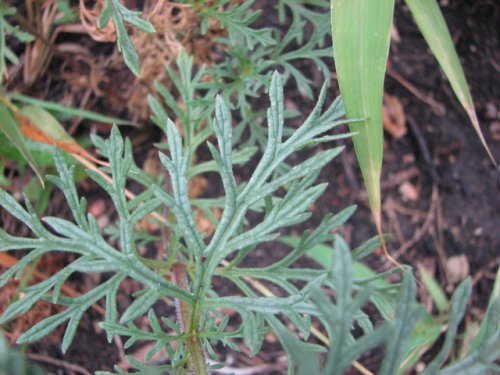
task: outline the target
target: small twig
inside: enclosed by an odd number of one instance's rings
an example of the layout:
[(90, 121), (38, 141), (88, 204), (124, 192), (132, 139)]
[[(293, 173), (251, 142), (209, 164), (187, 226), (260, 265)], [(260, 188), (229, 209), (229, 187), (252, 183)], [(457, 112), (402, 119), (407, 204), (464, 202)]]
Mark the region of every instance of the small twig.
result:
[(126, 355), (125, 352), (123, 342), (120, 336), (119, 335), (115, 335), (113, 340), (118, 351), (120, 361), (122, 361), (124, 360)]
[(443, 236), (444, 219), (441, 206), (439, 199), (436, 206), (436, 231), (435, 236), (433, 232), (434, 243), (437, 251), (440, 263), (445, 275), (448, 286), (451, 285), (450, 281), (449, 272), (446, 266), (447, 262), (447, 258), (446, 253), (444, 249), (444, 234)]
[(396, 237), (400, 244), (402, 244), (406, 242), (406, 240), (399, 223), (395, 208), (394, 207), (394, 200), (389, 196), (386, 200), (386, 201), (383, 207), (384, 211), (388, 217), (391, 225), (394, 230)]
[(403, 215), (412, 217), (413, 218), (417, 218), (425, 220), (426, 216), (427, 218), (427, 213), (423, 211), (403, 206), (394, 201), (391, 200), (389, 203), (389, 208), (394, 211)]
[(439, 184), (440, 180), (433, 162), (433, 159), (430, 152), (426, 142), (425, 138), (420, 129), (420, 125), (416, 122), (412, 116), (408, 115), (407, 118), (410, 130), (415, 139), (416, 143), (426, 167), (435, 183)]
[(412, 178), (420, 175), (420, 171), (417, 167), (413, 166), (413, 167), (399, 171), (391, 176), (390, 178), (386, 180), (381, 182), (381, 189), (388, 189), (396, 187), (402, 184), (401, 183), (411, 179)]
[(399, 258), (399, 256), (411, 248), (417, 243), (419, 242), (422, 237), (426, 234), (431, 226), (434, 219), (439, 197), (438, 192), (438, 188), (436, 184), (433, 187), (430, 206), (428, 211), (424, 222), (422, 226), (415, 231), (413, 237), (409, 240), (402, 244), (401, 246), (394, 254), (395, 257)]
[(62, 360), (52, 358), (45, 355), (32, 353), (28, 353), (28, 356), (32, 359), (36, 361), (44, 362), (49, 364), (65, 368), (65, 369), (70, 370), (79, 374), (87, 375), (91, 375), (91, 373), (82, 367), (74, 364), (72, 364)]
[(500, 257), (497, 257), (487, 263), (486, 267), (484, 267), (477, 272), (473, 277), (472, 275), (472, 285), (475, 286), (483, 277), (488, 278), (495, 279), (496, 275), (495, 273), (500, 271), (498, 267), (500, 263)]
[(445, 109), (444, 105), (435, 100), (432, 96), (424, 94), (421, 92), (407, 80), (402, 76), (398, 73), (389, 68), (387, 70), (387, 74), (393, 78), (416, 97), (422, 101), (426, 103), (432, 107), (438, 115), (442, 115), (445, 113)]

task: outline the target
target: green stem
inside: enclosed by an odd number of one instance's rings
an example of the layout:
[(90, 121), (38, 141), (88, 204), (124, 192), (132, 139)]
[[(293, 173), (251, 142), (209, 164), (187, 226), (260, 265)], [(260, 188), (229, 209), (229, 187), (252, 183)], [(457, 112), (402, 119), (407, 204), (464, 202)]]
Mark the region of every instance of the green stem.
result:
[[(186, 301), (178, 299), (175, 300), (178, 319), (181, 325), (182, 330), (187, 334), (186, 344), (189, 355), (189, 363), (190, 371), (197, 375), (208, 375), (205, 356), (203, 350), (200, 338), (200, 323), (201, 315), (199, 299), (198, 297), (194, 302), (195, 308), (191, 311), (191, 305)], [(177, 262), (173, 268), (173, 280), (176, 285), (185, 290), (189, 291), (188, 283), (185, 266), (183, 263)]]

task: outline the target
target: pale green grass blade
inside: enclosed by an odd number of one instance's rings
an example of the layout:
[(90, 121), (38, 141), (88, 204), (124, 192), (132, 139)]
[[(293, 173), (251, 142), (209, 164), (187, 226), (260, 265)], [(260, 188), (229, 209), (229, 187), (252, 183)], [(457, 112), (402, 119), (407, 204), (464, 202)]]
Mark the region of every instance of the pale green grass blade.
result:
[(332, 0), (332, 25), (333, 50), (338, 82), (348, 119), (363, 118), (367, 120), (349, 124), (350, 131), (360, 133), (353, 137), (355, 149), (368, 193), (369, 201), (376, 225), (380, 227), (380, 213), (381, 207), (380, 182), (383, 148), (383, 133), (382, 116), (383, 88), (390, 41), (390, 31), (392, 23), (394, 4), (394, 0), (375, 1), (371, 0)]
[(498, 166), (485, 140), (481, 131), (468, 85), (452, 40), (442, 13), (436, 0), (406, 0), (406, 3), (410, 9), (417, 24), (431, 50), (435, 56), (444, 72), (450, 82), (452, 88), (461, 104), (467, 113), (470, 120), (482, 143), (493, 163)]
[(444, 292), (438, 283), (427, 269), (423, 265), (419, 264), (417, 266), (419, 271), (421, 275), (422, 282), (427, 290), (431, 298), (434, 302), (439, 312), (445, 314), (449, 309), (449, 302)]
[(28, 164), (29, 164), (37, 176), (43, 188), (44, 186), (44, 182), (40, 171), (28, 148), (25, 143), (25, 139), (19, 128), (18, 124), (14, 118), (11, 114), (7, 107), (0, 103), (0, 132), (4, 134), (9, 141), (16, 147), (23, 156)]
[(118, 118), (107, 116), (94, 112), (71, 107), (68, 107), (54, 102), (42, 100), (34, 98), (20, 94), (14, 93), (10, 93), (6, 95), (12, 100), (34, 105), (35, 105), (48, 110), (61, 113), (67, 114), (72, 116), (76, 116), (95, 121), (104, 123), (120, 125), (132, 125), (131, 121), (123, 120)]

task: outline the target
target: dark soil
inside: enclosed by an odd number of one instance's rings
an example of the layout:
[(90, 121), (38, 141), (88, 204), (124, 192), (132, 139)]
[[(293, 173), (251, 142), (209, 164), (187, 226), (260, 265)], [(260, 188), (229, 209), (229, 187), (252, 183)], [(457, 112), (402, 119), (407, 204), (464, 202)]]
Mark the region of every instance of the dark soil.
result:
[[(465, 255), (462, 267), (470, 266), (464, 272), (473, 278), (474, 286), (470, 317), (475, 320), (480, 319), (484, 313), (499, 262), (500, 235), (499, 172), (493, 166), (435, 59), (428, 49), (406, 6), (398, 0), (395, 15), (395, 27), (401, 40), (392, 42), (389, 70), (393, 73), (386, 79), (386, 92), (398, 98), (403, 105), (407, 120), (407, 134), (398, 140), (386, 134), (382, 182), (383, 190), (385, 231), (393, 235), (389, 248), (402, 263), (414, 265), (424, 264), (448, 293), (453, 290), (453, 272), (446, 272), (446, 264), (460, 255)], [(499, 84), (500, 56), (499, 41), (500, 8), (495, 0), (468, 1), (460, 0), (440, 1), (464, 68), (475, 102), (483, 133), (496, 159), (500, 161), (500, 88)], [(312, 224), (328, 213), (335, 212), (352, 204), (360, 206), (353, 217), (340, 231), (353, 248), (376, 234), (366, 202), (362, 179), (355, 162), (354, 152), (350, 141), (345, 141), (346, 150), (330, 165), (323, 170), (320, 180), (330, 182), (329, 188), (316, 204)], [(30, 347), (29, 352), (81, 366), (87, 371), (112, 370), (111, 366), (120, 359), (115, 345), (107, 343), (105, 335), (97, 326), (98, 313), (92, 312), (84, 317), (70, 350), (63, 356), (56, 342), (47, 339)], [(431, 97), (444, 108), (443, 114), (418, 98), (401, 85), (398, 75), (403, 77), (425, 96)], [(79, 370), (56, 363), (39, 362), (52, 374), (77, 374)], [(285, 91), (287, 97), (297, 102), (304, 113), (308, 111), (299, 93), (292, 87)], [(263, 356), (253, 359), (255, 364), (282, 354), (279, 348), (271, 345)], [(370, 264), (376, 269), (385, 269), (389, 265), (379, 254), (369, 257)], [(248, 260), (253, 267), (271, 261), (266, 254), (257, 255)], [(226, 358), (242, 362), (241, 356), (226, 352)], [(245, 175), (250, 171), (244, 169), (240, 174)], [(322, 83), (318, 78), (317, 92)], [(377, 363), (368, 359), (365, 363)]]

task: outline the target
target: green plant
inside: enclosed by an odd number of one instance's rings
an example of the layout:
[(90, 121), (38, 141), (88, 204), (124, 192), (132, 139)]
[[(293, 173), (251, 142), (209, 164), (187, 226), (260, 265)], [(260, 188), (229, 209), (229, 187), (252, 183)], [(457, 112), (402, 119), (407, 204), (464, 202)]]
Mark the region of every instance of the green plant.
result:
[(140, 60), (132, 42), (129, 37), (124, 23), (130, 24), (145, 32), (150, 33), (155, 32), (154, 26), (148, 21), (140, 17), (142, 13), (138, 11), (131, 11), (118, 0), (105, 0), (104, 7), (100, 16), (97, 21), (98, 27), (102, 28), (105, 27), (108, 22), (112, 21), (115, 27), (117, 36), (117, 44), (120, 51), (123, 55), (125, 63), (134, 74), (139, 75), (140, 73)]
[[(174, 88), (157, 83), (158, 96), (148, 96), (154, 120), (168, 138), (167, 144), (156, 144), (169, 177), (147, 175), (133, 161), (131, 141), (124, 140), (115, 126), (108, 140), (91, 136), (98, 153), (110, 163), (97, 170), (88, 170), (86, 174), (111, 197), (118, 220), (103, 231), (88, 211), (86, 199), (79, 196), (74, 182), (75, 168), (57, 147), (50, 147), (58, 175), (46, 179), (62, 191), (73, 216), (71, 220), (54, 217), (39, 218), (29, 198), (23, 206), (12, 196), (0, 189), (0, 206), (31, 229), (30, 237), (19, 237), (0, 229), (0, 252), (23, 250), (20, 261), (0, 276), (2, 287), (12, 278), (19, 277), (43, 255), (58, 252), (74, 254), (71, 262), (52, 276), (21, 289), (23, 298), (9, 305), (0, 319), (7, 331), (11, 320), (28, 311), (40, 299), (66, 308), (33, 326), (18, 339), (19, 344), (38, 340), (67, 323), (61, 346), (65, 352), (77, 334), (79, 322), (89, 307), (104, 300), (106, 314), (100, 325), (111, 340), (116, 336), (126, 337), (125, 349), (142, 340), (152, 344), (143, 361), (127, 357), (136, 370), (133, 374), (189, 373), (204, 374), (224, 364), (208, 365), (207, 358), (218, 361), (217, 343), (238, 351), (244, 344), (252, 355), (259, 353), (266, 334), (273, 331), (287, 353), (289, 374), (340, 374), (352, 365), (366, 370), (355, 360), (375, 347), (386, 348), (379, 370), (381, 374), (402, 373), (429, 348), (422, 343), (421, 330), (436, 332), (443, 325), (416, 302), (415, 282), (408, 268), (399, 283), (389, 283), (384, 277), (401, 272), (396, 268), (378, 273), (360, 263), (381, 244), (376, 237), (351, 252), (342, 238), (331, 233), (348, 219), (356, 208), (350, 207), (324, 218), (318, 226), (298, 237), (283, 237), (286, 228), (303, 223), (312, 215), (308, 208), (323, 194), (327, 184), (314, 184), (322, 167), (336, 157), (342, 148), (320, 150), (294, 166), (289, 164), (300, 150), (342, 138), (351, 134), (332, 135), (328, 132), (343, 121), (344, 111), (340, 98), (323, 111), (327, 89), (325, 84), (313, 111), (299, 128), (285, 127), (286, 118), (292, 116), (284, 108), (283, 84), (290, 76), (305, 95), (312, 97), (311, 81), (289, 62), (299, 59), (312, 59), (327, 78), (329, 73), (321, 59), (330, 53), (322, 44), (330, 29), (325, 27), (325, 13), (309, 9), (304, 4), (325, 8), (325, 1), (278, 1), (278, 12), (282, 15), (288, 7), (295, 20), (280, 41), (275, 30), (251, 28), (259, 13), (251, 10), (251, 2), (233, 6), (225, 0), (203, 8), (203, 2), (193, 1), (203, 21), (201, 32), (211, 19), (217, 19), (229, 34), (223, 41), (229, 57), (210, 68), (195, 67), (192, 57), (183, 51), (178, 56), (175, 67), (166, 67)], [(469, 352), (442, 369), (451, 350), (471, 292), (470, 279), (458, 287), (450, 304), (442, 299), (440, 306), (446, 312), (448, 329), (443, 346), (428, 366), (427, 374), (479, 373), (496, 368), (491, 364), (499, 355), (498, 293), (494, 293), (480, 334)], [(137, 55), (123, 23), (150, 26), (116, 0), (106, 0), (100, 24), (113, 20), (118, 31), (118, 43), (128, 66), (137, 74), (139, 67)], [(207, 172), (218, 172), (225, 195), (221, 198), (189, 198), (189, 179)], [(258, 247), (272, 249), (277, 239), (289, 249), (285, 256), (261, 267), (247, 267), (244, 262)], [(101, 282), (78, 297), (65, 295), (63, 285), (76, 273), (100, 273)], [(247, 162), (257, 151), (256, 143), (264, 149), (251, 178), (238, 184), (232, 169)], [(116, 296), (124, 279), (134, 279), (141, 287), (124, 310), (118, 309)], [(271, 107), (267, 110), (267, 128), (258, 123), (264, 111), (255, 111), (253, 97), (268, 89)], [(215, 226), (215, 233), (208, 238), (196, 227), (194, 209), (199, 207)], [(146, 219), (161, 225), (160, 234), (143, 233), (136, 224)], [(221, 295), (214, 287), (216, 277), (232, 282), (231, 295)], [(10, 94), (10, 99), (61, 110), (55, 103), (33, 102), (32, 98)], [(206, 143), (213, 159), (196, 163), (196, 150)], [(320, 336), (312, 325), (318, 319), (328, 336), (321, 346), (310, 335)], [(148, 361), (162, 349), (168, 354), (168, 362), (156, 365)], [(306, 255), (319, 262), (318, 267), (302, 267), (298, 262)], [(311, 22), (315, 31), (304, 45), (304, 21)], [(251, 130), (246, 146), (235, 150), (235, 144), (242, 144), (244, 129)], [(375, 320), (367, 312), (367, 304), (373, 305), (382, 318)], [(152, 259), (143, 254), (145, 246), (156, 249), (158, 258)], [(277, 297), (261, 284), (262, 280), (281, 290)], [(127, 188), (130, 182), (143, 188), (136, 197)], [(229, 309), (239, 313), (236, 322), (222, 311)], [(219, 219), (210, 210), (216, 206), (223, 210)], [(235, 129), (230, 111), (234, 106), (237, 118)], [(283, 76), (270, 72), (277, 67), (283, 69)], [(6, 104), (4, 109), (11, 117), (15, 111)], [(148, 322), (149, 328), (136, 323), (137, 318)], [(362, 334), (354, 334), (352, 326), (360, 327)], [(115, 366), (117, 374), (129, 373)], [(215, 137), (218, 147), (211, 143)]]
[[(434, 317), (416, 302), (416, 284), (411, 272), (405, 272), (399, 291), (394, 292), (395, 285), (388, 284), (382, 277), (365, 268), (358, 262), (369, 253), (371, 246), (365, 246), (351, 252), (341, 238), (337, 238), (333, 248), (326, 245), (316, 245), (306, 252), (326, 269), (330, 269), (335, 287), (335, 302), (334, 306), (326, 295), (316, 290), (311, 298), (321, 312), (320, 316), (329, 334), (334, 347), (328, 353), (327, 360), (322, 373), (318, 367), (304, 369), (301, 373), (309, 373), (340, 374), (349, 367), (353, 357), (382, 342), (385, 348), (378, 375), (406, 374), (437, 340), (441, 336), (443, 325), (447, 327), (444, 340), (436, 354), (426, 367), (424, 374), (481, 374), (491, 371), (499, 371), (493, 362), (500, 357), (500, 301), (498, 289), (500, 282), (499, 272), (491, 297), (487, 314), (481, 326), (482, 335), (477, 335), (475, 344), (454, 358), (451, 364), (443, 366), (447, 357), (457, 352), (457, 336), (458, 327), (464, 315), (472, 290), (471, 279), (466, 279), (457, 287), (451, 301), (441, 301), (446, 310), (447, 322), (443, 322), (443, 316)], [(350, 308), (364, 305), (368, 301), (372, 302), (385, 317), (385, 324), (376, 329), (355, 318), (353, 320), (364, 330), (364, 335), (355, 340), (346, 337), (352, 326), (351, 317), (356, 315)], [(294, 353), (297, 363), (305, 363), (304, 355), (299, 351)], [(295, 238), (285, 238), (286, 243), (295, 242)]]
[[(339, 99), (322, 112), (327, 86), (322, 90), (317, 104), (303, 125), (287, 138), (283, 139), (283, 92), (279, 74), (274, 74), (269, 92), (271, 105), (268, 111), (268, 142), (251, 178), (238, 186), (233, 175), (230, 114), (221, 97), (216, 100), (215, 118), (212, 125), (219, 147), (208, 144), (223, 184), (225, 193), (223, 214), (212, 237), (205, 240), (194, 224), (192, 204), (188, 196), (188, 145), (184, 145), (174, 124), (166, 118), (165, 128), (170, 156), (159, 154), (170, 175), (172, 192), (165, 191), (160, 180), (132, 201), (125, 197), (125, 187), (129, 178), (150, 184), (133, 164), (130, 141), (123, 141), (115, 126), (108, 141), (94, 137), (94, 141), (110, 162), (111, 183), (95, 171), (87, 171), (88, 175), (110, 195), (118, 216), (116, 241), (101, 232), (93, 216), (86, 213), (86, 199), (78, 197), (73, 181), (74, 168), (68, 166), (60, 151), (55, 150), (54, 157), (59, 176), (46, 177), (62, 190), (73, 215), (74, 222), (55, 217), (37, 218), (28, 200), (23, 207), (4, 191), (0, 191), (0, 206), (31, 228), (34, 238), (15, 237), (0, 229), (0, 251), (28, 249), (26, 255), (0, 278), (2, 285), (15, 275), (19, 276), (30, 262), (42, 255), (54, 251), (75, 253), (77, 258), (48, 279), (23, 289), (24, 297), (8, 306), (0, 320), (3, 324), (30, 309), (36, 301), (41, 299), (65, 306), (65, 310), (38, 323), (18, 338), (20, 343), (38, 340), (68, 321), (62, 344), (63, 352), (71, 345), (81, 317), (91, 305), (105, 298), (106, 314), (101, 326), (111, 340), (114, 335), (128, 337), (126, 348), (140, 340), (152, 341), (154, 345), (145, 360), (164, 347), (169, 355), (170, 364), (155, 366), (128, 359), (142, 373), (208, 373), (205, 351), (217, 361), (213, 345), (220, 342), (236, 351), (243, 340), (253, 354), (258, 352), (269, 329), (273, 329), (290, 357), (289, 372), (302, 374), (318, 365), (316, 357), (304, 354), (325, 351), (319, 346), (301, 341), (276, 317), (290, 321), (306, 339), (311, 331), (311, 317), (320, 318), (334, 344), (328, 354), (325, 373), (339, 373), (363, 352), (386, 342), (388, 354), (382, 368), (397, 369), (404, 358), (404, 348), (421, 309), (414, 302), (415, 286), (412, 276), (406, 274), (400, 293), (398, 284), (378, 284), (387, 273), (375, 274), (367, 278), (353, 278), (351, 254), (342, 239), (331, 234), (331, 230), (346, 221), (353, 211), (352, 206), (333, 216), (327, 216), (315, 230), (304, 235), (285, 257), (263, 268), (245, 268), (241, 263), (257, 246), (276, 239), (283, 228), (303, 222), (311, 215), (306, 209), (324, 192), (326, 184), (314, 185), (320, 169), (340, 152), (341, 148), (322, 151), (282, 172), (278, 169), (290, 155), (309, 145), (332, 140), (339, 136), (320, 136), (340, 123), (343, 112)], [(146, 259), (139, 252), (139, 236), (134, 226), (140, 219), (159, 211), (164, 204), (174, 216), (163, 222), (169, 234), (168, 249), (163, 249), (161, 262)], [(315, 247), (331, 240), (336, 241), (332, 269), (292, 268), (298, 259)], [(60, 293), (65, 282), (74, 272), (111, 274), (102, 283), (79, 297), (71, 298)], [(470, 293), (470, 281), (457, 290), (445, 346), (434, 362), (440, 366), (449, 350)], [(481, 348), (485, 350), (473, 353), (466, 364), (485, 366), (496, 354), (498, 320), (492, 318)], [(132, 278), (144, 286), (123, 313), (116, 307), (116, 295), (124, 278)], [(388, 322), (376, 328), (362, 308), (368, 299), (376, 296), (394, 309), (381, 309)], [(247, 284), (248, 277), (267, 281), (279, 286), (285, 295), (278, 297), (260, 296)], [(219, 296), (212, 286), (214, 276), (230, 280), (245, 296), (233, 295)], [(165, 298), (176, 301), (177, 319), (168, 314), (159, 317), (155, 310), (156, 302)], [(221, 308), (238, 311), (242, 322), (237, 329), (227, 330), (229, 318), (220, 312)], [(372, 241), (352, 253), (359, 260), (375, 249), (378, 243)], [(350, 333), (352, 318), (366, 333), (354, 344)], [(262, 219), (250, 226), (245, 222), (248, 210), (263, 210)], [(147, 314), (151, 330), (143, 330), (134, 324), (134, 320)], [(336, 303), (332, 305), (320, 287), (334, 290)], [(172, 275), (171, 281), (164, 278), (165, 273)], [(278, 190), (285, 188), (285, 194), (276, 194)], [(116, 366), (117, 373), (126, 374)], [(389, 375), (394, 370), (383, 370)]]
[[(266, 128), (259, 125), (266, 113), (259, 109), (259, 102), (255, 101), (269, 85), (273, 70), (280, 70), (284, 84), (291, 80), (305, 97), (313, 99), (312, 80), (292, 64), (299, 61), (311, 61), (316, 69), (320, 70), (325, 80), (329, 79), (330, 72), (323, 59), (331, 55), (331, 49), (324, 46), (326, 35), (324, 22), (326, 14), (309, 10), (300, 2), (280, 1), (277, 5), (279, 14), (283, 14), (286, 8), (290, 8), (295, 15), (293, 20), (284, 33), (276, 29), (265, 28), (255, 29), (251, 25), (260, 16), (260, 11), (252, 11), (250, 7), (254, 1), (249, 1), (239, 7), (225, 0), (218, 0), (210, 7), (200, 7), (199, 14), (201, 18), (201, 32), (205, 31), (205, 26), (212, 19), (218, 20), (228, 33), (228, 38), (218, 38), (215, 42), (224, 45), (224, 59), (218, 61), (210, 68), (201, 67), (195, 89), (203, 92), (204, 99), (199, 98), (198, 102), (184, 101), (185, 105), (199, 106), (203, 102), (207, 108), (198, 109), (203, 115), (198, 120), (206, 120), (213, 116), (213, 102), (206, 99), (212, 97), (217, 93), (230, 102), (235, 102), (234, 107), (238, 110), (240, 119), (235, 127), (234, 142), (239, 141), (246, 128), (251, 133), (245, 144), (250, 147), (257, 144), (263, 148), (266, 138)], [(304, 43), (306, 23), (312, 23), (313, 33), (307, 36), (307, 42)], [(288, 111), (285, 116), (292, 117), (298, 114)], [(165, 90), (158, 89), (159, 93), (165, 98)], [(170, 77), (179, 88), (170, 70)], [(220, 7), (224, 7), (225, 11), (220, 12)], [(171, 107), (170, 100), (166, 103)]]
[[(210, 242), (206, 245), (194, 224), (192, 210), (187, 194), (187, 151), (182, 148), (181, 139), (173, 123), (167, 120), (166, 129), (169, 142), (170, 159), (162, 154), (162, 161), (169, 171), (173, 190), (172, 195), (157, 185), (129, 203), (123, 194), (128, 175), (133, 175), (130, 142), (123, 143), (116, 127), (104, 145), (113, 179), (112, 185), (93, 170), (87, 172), (113, 199), (119, 218), (119, 249), (115, 248), (105, 241), (92, 216), (85, 213), (86, 204), (84, 199), (79, 199), (72, 181), (73, 169), (68, 167), (60, 152), (55, 153), (55, 162), (60, 177), (47, 177), (63, 191), (76, 223), (56, 218), (45, 218), (44, 222), (52, 228), (50, 232), (34, 215), (30, 204), (23, 208), (5, 192), (1, 192), (0, 204), (31, 229), (36, 239), (13, 237), (2, 231), (0, 245), (2, 251), (25, 248), (32, 249), (21, 261), (2, 276), (2, 283), (23, 270), (29, 262), (47, 252), (54, 250), (77, 253), (79, 258), (48, 279), (25, 289), (26, 297), (8, 307), (1, 319), (3, 323), (26, 311), (40, 298), (46, 298), (55, 303), (66, 305), (67, 309), (34, 326), (20, 337), (20, 342), (30, 342), (42, 337), (64, 322), (69, 321), (62, 345), (64, 351), (70, 345), (81, 317), (89, 306), (104, 297), (107, 301), (106, 321), (103, 326), (109, 334), (132, 335), (132, 340), (151, 338), (151, 334), (138, 332), (133, 326), (119, 326), (115, 299), (119, 285), (125, 277), (132, 277), (146, 287), (119, 319), (121, 324), (130, 323), (136, 318), (146, 313), (157, 300), (165, 296), (182, 300), (180, 313), (183, 321), (173, 322), (166, 317), (162, 320), (176, 332), (173, 336), (159, 333), (153, 312), (148, 313), (158, 341), (155, 351), (175, 339), (179, 344), (172, 366), (177, 368), (190, 358), (190, 362), (200, 374), (205, 365), (199, 357), (201, 341), (207, 345), (209, 340), (228, 342), (229, 337), (243, 337), (254, 353), (262, 344), (264, 325), (263, 313), (285, 312), (305, 330), (307, 321), (291, 308), (305, 299), (310, 286), (301, 291), (289, 283), (285, 284), (290, 295), (282, 298), (218, 297), (210, 290), (211, 282), (222, 260), (238, 251), (239, 261), (258, 244), (275, 238), (277, 229), (306, 220), (310, 215), (306, 209), (324, 191), (325, 185), (312, 186), (320, 168), (338, 154), (340, 148), (319, 153), (282, 174), (276, 176), (275, 171), (289, 155), (311, 142), (323, 142), (333, 137), (317, 137), (339, 123), (338, 119), (342, 114), (338, 100), (322, 114), (321, 110), (326, 92), (325, 88), (317, 105), (307, 121), (287, 141), (282, 141), (283, 123), (283, 95), (279, 76), (275, 74), (270, 92), (271, 107), (268, 113), (269, 135), (267, 147), (253, 176), (244, 186), (237, 187), (232, 172), (231, 149), (231, 124), (229, 114), (222, 100), (218, 98), (213, 126), (218, 139), (219, 149), (209, 146), (222, 178), (226, 193), (224, 213)], [(157, 209), (163, 202), (176, 216), (176, 235), (172, 236), (168, 255), (186, 263), (187, 269), (192, 271), (190, 284), (185, 285), (178, 279), (177, 285), (162, 278), (160, 273), (147, 267), (144, 260), (137, 252), (134, 237), (134, 223)], [(74, 272), (113, 272), (114, 276), (81, 297), (73, 298), (61, 296), (60, 289), (67, 278)], [(208, 313), (220, 307), (233, 307), (242, 315), (244, 323), (236, 332), (226, 333), (222, 328), (215, 325)], [(242, 231), (246, 212), (261, 201), (266, 201), (266, 215), (261, 223), (248, 230)], [(241, 284), (241, 277), (227, 269), (219, 272)], [(323, 278), (320, 273), (314, 272), (305, 279), (313, 285)], [(282, 199), (271, 195), (282, 186), (287, 186), (287, 194)], [(165, 259), (165, 265), (172, 264), (171, 259)], [(178, 352), (184, 347), (188, 355)], [(190, 258), (194, 263), (192, 269), (189, 263)]]

